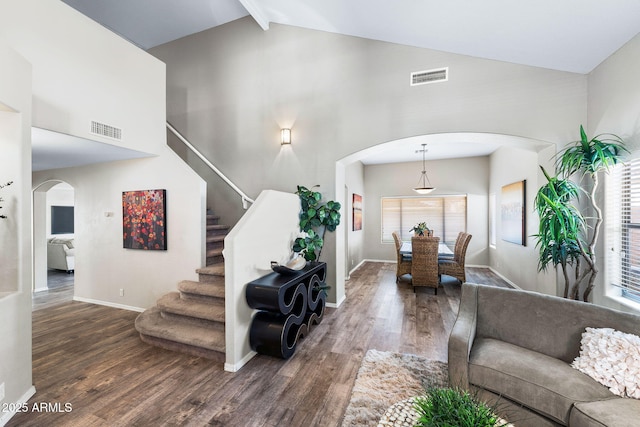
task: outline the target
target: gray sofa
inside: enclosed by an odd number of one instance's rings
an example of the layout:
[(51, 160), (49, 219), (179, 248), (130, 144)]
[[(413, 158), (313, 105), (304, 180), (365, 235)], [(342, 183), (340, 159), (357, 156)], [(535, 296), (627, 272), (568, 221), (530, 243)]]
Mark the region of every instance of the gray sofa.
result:
[(640, 400), (618, 397), (590, 377), (571, 367), (570, 363), (579, 355), (581, 339), (586, 327), (611, 328), (640, 336), (640, 316), (630, 314), (594, 305), (531, 292), (463, 283), (459, 312), (448, 343), (449, 374), (452, 385), (468, 389), (490, 403), (496, 405), (498, 412), (518, 427), (533, 426), (640, 426)]

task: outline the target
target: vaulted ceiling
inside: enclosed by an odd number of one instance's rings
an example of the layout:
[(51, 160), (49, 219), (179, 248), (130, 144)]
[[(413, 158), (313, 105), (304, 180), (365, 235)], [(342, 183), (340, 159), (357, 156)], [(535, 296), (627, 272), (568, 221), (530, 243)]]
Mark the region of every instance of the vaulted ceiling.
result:
[(258, 25), (267, 31), (271, 22), (480, 57), (571, 72), (587, 73), (628, 41), (640, 31), (640, 2), (636, 0), (485, 0), (479, 1), (459, 0), (181, 0), (62, 0), (66, 3), (144, 49), (150, 48), (251, 14)]
[[(526, 65), (586, 74), (640, 32), (640, 0), (484, 0), (480, 1), (458, 0), (159, 0), (61, 0), (144, 50), (250, 15), (265, 32), (272, 23), (283, 24), (324, 31)], [(418, 160), (412, 146), (404, 153), (395, 149), (395, 158), (391, 160), (389, 154), (371, 154), (364, 163)], [(39, 168), (48, 168), (47, 160), (51, 157), (37, 148), (37, 139), (34, 134), (34, 158), (39, 155)], [(485, 155), (495, 149), (490, 143), (475, 155)], [(432, 142), (429, 158), (437, 152), (437, 145)], [(113, 153), (116, 158), (127, 153)]]

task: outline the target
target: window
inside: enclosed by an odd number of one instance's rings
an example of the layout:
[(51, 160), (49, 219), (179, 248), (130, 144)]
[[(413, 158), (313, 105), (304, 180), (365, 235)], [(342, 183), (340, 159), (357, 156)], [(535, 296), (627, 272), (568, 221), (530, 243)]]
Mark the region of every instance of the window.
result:
[(382, 197), (382, 243), (393, 243), (392, 232), (397, 231), (402, 240), (410, 240), (414, 233), (409, 230), (416, 224), (420, 222), (426, 222), (429, 228), (434, 231), (434, 236), (440, 237), (441, 242), (451, 245), (455, 244), (456, 237), (460, 231), (466, 231), (466, 211), (467, 197), (465, 195), (453, 196), (413, 197), (409, 198), (387, 197)]
[(621, 296), (640, 302), (640, 159), (635, 159), (623, 165), (617, 165), (609, 175), (606, 182), (606, 223), (605, 242), (607, 261), (607, 283), (621, 288)]

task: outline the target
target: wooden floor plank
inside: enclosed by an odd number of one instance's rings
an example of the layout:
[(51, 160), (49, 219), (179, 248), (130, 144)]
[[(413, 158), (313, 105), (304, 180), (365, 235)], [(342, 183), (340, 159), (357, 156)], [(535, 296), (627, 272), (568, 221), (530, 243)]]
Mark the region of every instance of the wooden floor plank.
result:
[[(79, 302), (70, 301), (72, 290), (67, 292), (67, 300), (61, 300), (58, 293), (49, 301), (40, 292), (33, 313), (33, 376), (37, 393), (28, 403), (30, 407), (38, 402), (72, 404), (72, 412), (29, 412), (16, 414), (6, 426), (242, 426), (270, 427), (275, 426), (340, 426), (362, 358), (368, 349), (413, 353), (446, 361), (446, 344), (459, 304), (460, 284), (448, 278), (435, 296), (432, 288), (413, 290), (409, 282), (395, 283), (395, 264), (366, 262), (354, 273), (346, 285), (347, 300), (337, 309), (326, 309), (324, 321), (299, 343), (295, 355), (287, 361), (258, 355), (237, 373), (224, 372), (221, 366), (208, 360), (156, 348), (141, 342), (133, 324), (137, 313)], [(475, 282), (501, 286), (508, 285), (489, 270), (468, 268), (469, 277)]]

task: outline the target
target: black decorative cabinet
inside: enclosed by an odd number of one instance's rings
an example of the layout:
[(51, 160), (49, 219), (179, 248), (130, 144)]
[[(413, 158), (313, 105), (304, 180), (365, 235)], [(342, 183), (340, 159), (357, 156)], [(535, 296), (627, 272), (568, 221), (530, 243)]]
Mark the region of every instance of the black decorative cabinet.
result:
[(294, 354), (298, 340), (307, 335), (311, 328), (322, 321), (326, 302), (326, 292), (320, 288), (325, 286), (326, 272), (326, 262), (308, 262), (303, 269), (289, 274), (271, 273), (247, 284), (246, 293), (247, 302), (250, 307), (259, 311), (254, 315), (250, 329), (249, 341), (252, 349), (260, 354), (270, 355), (287, 359)]

